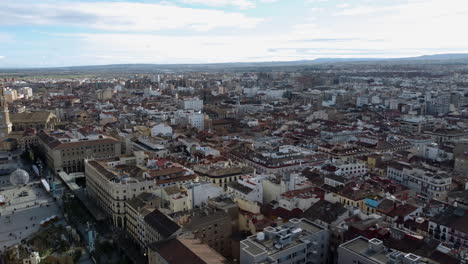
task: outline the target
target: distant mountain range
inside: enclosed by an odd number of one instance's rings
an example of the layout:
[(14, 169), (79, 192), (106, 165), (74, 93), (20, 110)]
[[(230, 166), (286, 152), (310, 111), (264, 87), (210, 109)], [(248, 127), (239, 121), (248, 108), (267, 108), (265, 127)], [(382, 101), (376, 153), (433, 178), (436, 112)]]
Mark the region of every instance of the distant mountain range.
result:
[(468, 64), (468, 53), (460, 53), (456, 54), (455, 53), (451, 54), (444, 54), (426, 55), (414, 57), (396, 58), (321, 58), (313, 60), (315, 62), (324, 63), (347, 62), (373, 62), (371, 63), (380, 62), (428, 62), (432, 61), (437, 62), (448, 62), (448, 63), (456, 61), (462, 61)]
[(206, 64), (118, 64), (108, 65), (86, 66), (57, 67), (49, 68), (0, 68), (0, 74), (4, 74), (14, 73), (22, 75), (53, 74), (58, 74), (62, 75), (71, 74), (109, 74), (118, 73), (122, 74), (131, 73), (179, 72), (186, 71), (230, 71), (253, 70), (256, 68), (263, 69), (274, 67), (298, 67), (317, 66), (323, 64), (397, 64), (468, 64), (468, 53), (461, 53), (457, 54), (441, 54), (402, 58), (320, 58), (313, 60), (287, 61), (255, 62), (212, 63)]

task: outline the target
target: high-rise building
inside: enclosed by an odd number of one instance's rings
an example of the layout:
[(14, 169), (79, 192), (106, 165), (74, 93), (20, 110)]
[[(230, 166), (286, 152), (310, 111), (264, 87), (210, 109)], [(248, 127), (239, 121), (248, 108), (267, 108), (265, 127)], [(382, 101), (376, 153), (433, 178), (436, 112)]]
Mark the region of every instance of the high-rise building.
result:
[(439, 94), (439, 95), (428, 102), (427, 107), (427, 112), (430, 114), (437, 115), (441, 115), (446, 114), (450, 111), (450, 107), (451, 95), (449, 94)]

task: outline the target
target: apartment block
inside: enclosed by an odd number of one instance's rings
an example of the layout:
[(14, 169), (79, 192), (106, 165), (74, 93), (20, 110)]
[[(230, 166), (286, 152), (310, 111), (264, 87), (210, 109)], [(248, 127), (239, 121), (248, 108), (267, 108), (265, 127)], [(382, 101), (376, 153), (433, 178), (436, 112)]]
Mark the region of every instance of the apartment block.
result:
[(325, 264), (327, 259), (327, 255), (329, 235), (327, 229), (306, 219), (297, 219), (293, 218), (289, 222), (277, 227), (267, 227), (263, 231), (249, 237), (241, 242), (240, 259), (240, 263), (286, 263), (290, 264), (294, 263), (321, 264)]

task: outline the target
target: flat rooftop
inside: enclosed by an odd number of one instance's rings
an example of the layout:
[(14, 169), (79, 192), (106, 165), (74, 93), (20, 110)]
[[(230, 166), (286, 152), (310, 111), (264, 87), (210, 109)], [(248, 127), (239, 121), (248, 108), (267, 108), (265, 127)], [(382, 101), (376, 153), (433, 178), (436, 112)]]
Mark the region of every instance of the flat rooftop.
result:
[(361, 237), (359, 237), (355, 239), (341, 245), (339, 246), (354, 252), (364, 257), (374, 261), (377, 263), (387, 264), (387, 257), (388, 251), (384, 250), (378, 252), (372, 251), (374, 250), (369, 250), (369, 240), (365, 238)]
[[(250, 254), (254, 256), (264, 254), (275, 257), (274, 255), (303, 243), (309, 236), (324, 230), (324, 228), (306, 219), (294, 219), (298, 221), (297, 226), (291, 221), (281, 226), (277, 227), (268, 227), (264, 229), (265, 236), (264, 240), (259, 241), (256, 235), (251, 236), (241, 242), (241, 247)], [(290, 234), (299, 231), (296, 236), (292, 236), (291, 242), (284, 244), (282, 248), (277, 248), (276, 246), (279, 236), (278, 234), (274, 234), (270, 239), (267, 234), (269, 229), (279, 233), (282, 229), (286, 234)], [(293, 219), (290, 220), (294, 221)]]
[(126, 183), (135, 179), (139, 181), (143, 180), (143, 169), (135, 165), (128, 164), (122, 165), (117, 165), (113, 167), (108, 166), (106, 162), (94, 160), (88, 162), (90, 166), (94, 167), (97, 171), (103, 175), (110, 181), (122, 183)]

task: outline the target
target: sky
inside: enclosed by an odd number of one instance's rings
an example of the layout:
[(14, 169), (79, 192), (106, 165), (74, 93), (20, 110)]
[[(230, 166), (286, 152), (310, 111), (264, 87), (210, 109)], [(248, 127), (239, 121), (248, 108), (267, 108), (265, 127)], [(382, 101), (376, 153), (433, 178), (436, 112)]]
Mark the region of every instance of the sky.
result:
[(319, 58), (382, 58), (405, 57), (445, 53), (468, 53), (468, 0), (160, 0), (0, 0), (0, 68), (19, 67), (44, 67), (138, 63), (151, 63), (164, 64), (309, 60)]

